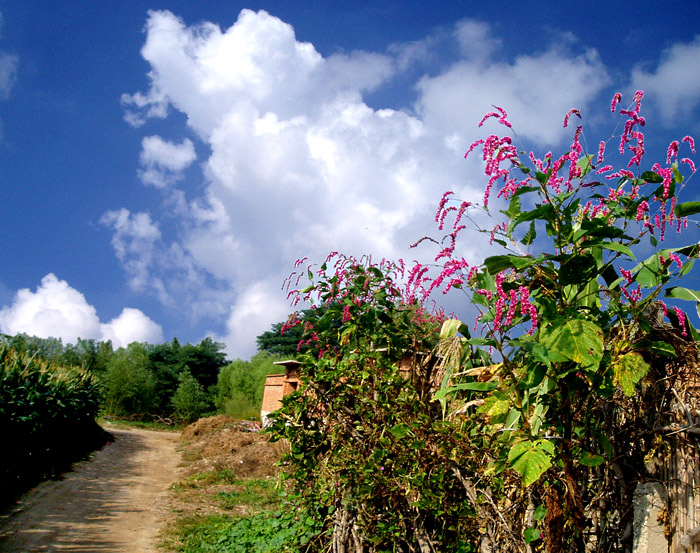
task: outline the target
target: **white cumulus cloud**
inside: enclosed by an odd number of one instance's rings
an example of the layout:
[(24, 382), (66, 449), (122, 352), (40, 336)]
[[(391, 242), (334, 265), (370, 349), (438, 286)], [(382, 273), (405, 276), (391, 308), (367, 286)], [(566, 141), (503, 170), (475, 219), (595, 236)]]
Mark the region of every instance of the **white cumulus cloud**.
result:
[(641, 65), (635, 67), (632, 73), (632, 86), (636, 89), (644, 90), (647, 97), (654, 101), (668, 125), (675, 123), (682, 117), (692, 112), (700, 103), (700, 38), (698, 34), (692, 42), (675, 44), (669, 48), (663, 51), (660, 62), (655, 69), (650, 71)]
[(140, 159), (142, 167), (139, 171), (139, 176), (144, 183), (159, 188), (163, 188), (178, 181), (182, 178), (182, 172), (196, 160), (194, 145), (190, 139), (185, 139), (180, 145), (166, 140), (159, 136), (155, 135), (146, 137), (142, 141), (142, 148)]
[[(478, 202), (484, 189), (477, 161), (463, 162), (464, 150), (483, 133), (475, 126), (493, 102), (502, 104), (524, 137), (548, 144), (562, 140), (561, 117), (572, 107), (586, 108), (607, 82), (607, 74), (595, 50), (583, 49), (573, 55), (566, 46), (555, 46), (508, 61), (494, 61), (502, 43), (484, 23), (465, 20), (438, 40), (429, 38), (407, 45), (393, 45), (387, 53), (345, 52), (323, 57), (311, 44), (297, 40), (293, 27), (265, 12), (243, 11), (231, 27), (224, 30), (210, 22), (189, 26), (169, 11), (150, 11), (142, 55), (150, 65), (150, 89), (122, 97), (131, 124), (144, 124), (150, 117), (164, 117), (170, 108), (186, 115), (188, 127), (211, 153), (202, 163), (207, 191), (191, 200), (165, 204), (178, 224), (177, 235), (166, 241), (160, 234), (158, 222), (124, 209), (108, 213), (102, 221), (114, 231), (113, 245), (133, 285), (155, 290), (164, 302), (176, 297), (194, 315), (226, 318), (229, 353), (245, 357), (255, 351), (254, 337), (285, 316), (290, 308), (279, 287), (298, 256), (322, 261), (330, 251), (410, 260), (420, 254), (407, 248), (420, 237), (434, 233), (433, 212), (442, 193), (450, 188), (461, 199)], [(417, 83), (418, 102), (401, 110), (370, 108), (365, 95), (389, 83), (401, 72), (440, 56), (436, 50), (448, 39), (460, 58)], [(194, 161), (194, 149), (149, 136), (142, 153), (142, 165), (163, 169), (162, 159), (169, 159), (175, 172)], [(461, 254), (474, 264), (482, 259), (484, 242), (480, 234), (466, 240)]]
[(142, 341), (154, 343), (162, 342), (162, 328), (138, 309), (126, 308), (118, 317), (107, 323), (101, 323), (94, 307), (87, 302), (83, 294), (69, 285), (66, 281), (60, 280), (53, 274), (47, 274), (33, 293), (30, 289), (20, 289), (11, 304), (0, 309), (0, 331), (9, 335), (24, 333), (45, 338), (59, 338), (65, 343), (76, 343), (78, 338), (105, 340), (112, 340), (114, 347), (125, 346), (134, 341)]

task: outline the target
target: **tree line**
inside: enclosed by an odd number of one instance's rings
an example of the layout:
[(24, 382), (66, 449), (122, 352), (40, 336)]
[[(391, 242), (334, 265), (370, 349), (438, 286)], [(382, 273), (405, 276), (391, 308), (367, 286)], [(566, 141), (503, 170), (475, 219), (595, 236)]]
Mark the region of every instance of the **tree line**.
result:
[(253, 419), (259, 417), (266, 374), (280, 372), (274, 362), (292, 357), (297, 354), (293, 336), (279, 334), (283, 323), (279, 323), (258, 337), (258, 351), (250, 360), (236, 359), (232, 361), (227, 358), (222, 344), (207, 337), (197, 344), (183, 344), (177, 339), (160, 344), (134, 342), (125, 347), (114, 348), (112, 342), (79, 338), (75, 344), (64, 344), (60, 338), (41, 338), (21, 333), (14, 336), (0, 334), (0, 344), (26, 355), (46, 360), (61, 366), (81, 368), (95, 376), (100, 384), (101, 393), (100, 412), (104, 416), (146, 420), (168, 418), (188, 422), (208, 414), (223, 413), (242, 419)]

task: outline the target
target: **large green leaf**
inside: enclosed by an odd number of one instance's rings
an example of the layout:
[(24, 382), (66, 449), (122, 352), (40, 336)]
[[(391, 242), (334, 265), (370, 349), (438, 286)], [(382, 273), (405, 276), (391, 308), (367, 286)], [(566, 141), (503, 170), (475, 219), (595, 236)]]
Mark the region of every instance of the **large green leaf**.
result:
[(536, 238), (537, 234), (534, 221), (532, 221), (528, 230), (526, 234), (522, 237), (521, 243), (527, 246), (532, 244)]
[(449, 394), (458, 392), (459, 391), (469, 391), (486, 392), (494, 390), (498, 385), (498, 380), (493, 380), (488, 382), (479, 382), (461, 383), (456, 385), (441, 389), (435, 392), (434, 397), (435, 400), (441, 400)]
[(619, 384), (623, 391), (628, 396), (632, 396), (636, 385), (646, 374), (649, 369), (649, 365), (644, 360), (641, 355), (635, 352), (631, 352), (622, 356), (613, 366), (615, 381)]
[(636, 259), (631, 249), (626, 245), (614, 242), (604, 242), (599, 244), (602, 248), (619, 252), (623, 253), (632, 259)]
[(543, 439), (539, 439), (534, 441), (523, 441), (516, 444), (511, 448), (508, 454), (508, 462), (512, 468), (522, 475), (525, 487), (529, 486), (538, 480), (542, 474), (552, 466), (552, 459), (555, 449), (552, 443)]
[(581, 170), (581, 177), (583, 177), (589, 173), (593, 168), (591, 164), (592, 158), (593, 160), (594, 155), (590, 154), (592, 155), (587, 155), (580, 158), (577, 163), (577, 167)]
[(658, 174), (652, 171), (646, 171), (642, 173), (641, 178), (650, 183), (659, 183), (663, 182), (663, 178)]
[(675, 213), (677, 217), (684, 217), (700, 213), (700, 202), (696, 201), (691, 201), (678, 204), (675, 207)]
[(603, 340), (603, 333), (600, 327), (593, 322), (582, 319), (572, 319), (563, 322), (550, 330), (541, 338), (541, 343), (547, 348), (587, 368), (596, 369), (602, 359), (604, 347)]
[(583, 450), (578, 460), (579, 463), (585, 466), (592, 467), (600, 466), (605, 462), (605, 458), (600, 455)]
[(680, 287), (674, 287), (666, 289), (665, 294), (668, 297), (690, 301), (700, 301), (700, 292)]
[(444, 339), (451, 338), (457, 335), (458, 332), (462, 334), (467, 337), (470, 336), (468, 327), (461, 322), (460, 320), (456, 319), (448, 319), (443, 322), (440, 333), (440, 339)]
[(598, 272), (597, 264), (593, 255), (589, 254), (580, 254), (569, 257), (560, 267), (559, 278), (561, 284), (565, 286), (573, 284), (578, 285), (583, 285), (596, 276)]
[(537, 259), (530, 255), (521, 256), (513, 255), (500, 255), (498, 256), (492, 256), (485, 259), (484, 264), (490, 274), (494, 275), (510, 268), (514, 268), (519, 270), (534, 265)]

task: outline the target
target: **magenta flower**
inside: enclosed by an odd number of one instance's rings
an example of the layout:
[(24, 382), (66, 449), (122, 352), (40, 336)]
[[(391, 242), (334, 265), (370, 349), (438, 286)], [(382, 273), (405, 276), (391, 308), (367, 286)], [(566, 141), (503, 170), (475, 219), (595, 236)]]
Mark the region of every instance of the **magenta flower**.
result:
[(569, 122), (569, 117), (573, 114), (577, 115), (580, 120), (581, 116), (580, 111), (577, 109), (573, 108), (569, 110), (569, 112), (565, 115), (564, 119), (564, 122), (563, 127), (567, 127)]
[(682, 142), (688, 142), (690, 146), (692, 153), (696, 153), (695, 148), (694, 138), (688, 135), (682, 139)]
[(611, 104), (611, 112), (615, 113), (616, 107), (621, 100), (622, 96), (621, 93), (617, 92), (613, 97)]
[(687, 330), (686, 317), (684, 312), (678, 307), (674, 306), (673, 308), (676, 315), (678, 319), (679, 326), (682, 332), (681, 331), (682, 336), (687, 336)]
[(688, 165), (693, 173), (696, 171), (695, 165), (693, 161), (691, 159), (687, 158), (683, 158), (679, 161)]
[(679, 143), (678, 141), (674, 140), (669, 145), (667, 152), (667, 158), (666, 162), (668, 166), (669, 164), (670, 166), (672, 158), (677, 157), (678, 153)]

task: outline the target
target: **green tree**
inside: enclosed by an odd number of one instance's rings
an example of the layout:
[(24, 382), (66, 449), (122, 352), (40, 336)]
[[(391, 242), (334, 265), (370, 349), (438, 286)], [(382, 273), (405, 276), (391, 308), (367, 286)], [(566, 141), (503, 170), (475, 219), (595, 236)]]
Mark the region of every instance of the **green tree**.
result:
[(223, 351), (225, 345), (214, 341), (210, 338), (206, 338), (196, 345), (189, 344), (181, 345), (178, 339), (174, 338), (172, 342), (167, 342), (153, 347), (150, 353), (150, 366), (156, 380), (156, 392), (158, 399), (158, 409), (162, 412), (167, 412), (171, 406), (171, 399), (179, 384), (179, 377), (182, 371), (187, 367), (193, 377), (208, 391), (217, 383), (219, 371), (226, 363), (226, 357)]
[(221, 369), (218, 380), (216, 400), (216, 406), (222, 412), (238, 419), (259, 419), (266, 375), (279, 373), (282, 369), (273, 363), (285, 358), (265, 352), (260, 352), (247, 361), (237, 359)]
[(274, 355), (278, 355), (283, 356), (287, 359), (293, 359), (309, 350), (309, 346), (304, 341), (304, 321), (311, 314), (310, 310), (305, 310), (299, 313), (295, 313), (290, 315), (287, 321), (276, 323), (272, 325), (271, 330), (262, 333), (256, 339), (258, 351), (264, 351)]
[(172, 398), (172, 404), (178, 417), (186, 422), (192, 422), (197, 419), (209, 410), (211, 406), (208, 396), (201, 384), (193, 377), (186, 367), (180, 374), (178, 378), (179, 384)]
[(156, 412), (157, 407), (156, 382), (154, 375), (149, 369), (149, 354), (147, 348), (141, 344), (134, 343), (129, 345), (127, 349), (121, 348), (108, 360), (103, 382), (104, 388), (104, 409), (106, 413), (118, 416), (144, 416)]

